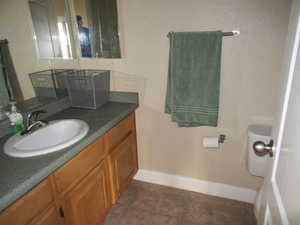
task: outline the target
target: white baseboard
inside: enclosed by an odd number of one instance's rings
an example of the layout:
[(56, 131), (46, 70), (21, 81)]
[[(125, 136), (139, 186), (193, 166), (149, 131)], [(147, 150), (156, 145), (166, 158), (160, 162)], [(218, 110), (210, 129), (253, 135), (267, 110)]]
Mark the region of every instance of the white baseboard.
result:
[(237, 200), (250, 203), (254, 203), (257, 192), (253, 190), (224, 184), (196, 179), (187, 177), (168, 174), (164, 173), (145, 170), (139, 170), (134, 179), (147, 182), (152, 183), (168, 186), (185, 190), (192, 191), (225, 198)]

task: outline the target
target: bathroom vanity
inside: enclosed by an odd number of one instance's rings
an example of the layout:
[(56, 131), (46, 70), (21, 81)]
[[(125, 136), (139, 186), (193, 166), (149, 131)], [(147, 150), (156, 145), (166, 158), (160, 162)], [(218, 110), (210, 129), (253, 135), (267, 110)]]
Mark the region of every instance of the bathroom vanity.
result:
[[(11, 225), (93, 225), (101, 223), (110, 209), (133, 178), (138, 169), (137, 145), (136, 140), (135, 115), (137, 104), (129, 103), (110, 102), (98, 110), (68, 109), (52, 117), (56, 119), (71, 117), (76, 117), (86, 121), (90, 127), (89, 133), (81, 142), (70, 147), (62, 152), (52, 153), (48, 155), (23, 159), (17, 159), (2, 155), (0, 161), (0, 168), (11, 163), (11, 173), (17, 173), (14, 167), (18, 167), (19, 173), (23, 170), (23, 175), (14, 174), (18, 177), (8, 178), (2, 170), (0, 175), (2, 182), (11, 178), (11, 184), (7, 184), (0, 189), (0, 201), (3, 200), (7, 206), (0, 205), (3, 209), (0, 215), (0, 224)], [(21, 167), (27, 164), (30, 169)]]

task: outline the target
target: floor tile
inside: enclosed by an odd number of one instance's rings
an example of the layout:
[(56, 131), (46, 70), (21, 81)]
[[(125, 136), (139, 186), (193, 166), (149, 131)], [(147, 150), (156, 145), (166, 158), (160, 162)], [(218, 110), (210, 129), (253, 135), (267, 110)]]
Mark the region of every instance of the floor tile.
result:
[(103, 225), (119, 225), (120, 222), (124, 217), (128, 209), (128, 207), (124, 205), (119, 204), (115, 204), (111, 209), (109, 213), (106, 217), (105, 222), (104, 221)]
[(102, 225), (256, 225), (256, 220), (253, 211), (253, 205), (238, 201), (187, 191), (181, 190), (174, 188), (137, 181), (133, 181), (129, 186), (122, 194), (116, 205), (113, 206)]
[(183, 214), (187, 206), (187, 203), (184, 201), (180, 201), (180, 200), (169, 197), (167, 197), (159, 199), (157, 205), (155, 209), (155, 212), (163, 215), (179, 217), (183, 216)]
[(212, 224), (213, 220), (213, 213), (212, 208), (208, 205), (204, 203), (200, 204), (198, 203), (190, 202), (187, 207), (184, 213), (183, 217), (183, 221), (187, 223), (187, 222), (197, 224)]
[(129, 210), (124, 217), (120, 224), (121, 225), (180, 225), (179, 223), (179, 219), (172, 217), (158, 214), (154, 214), (150, 212), (142, 210)]

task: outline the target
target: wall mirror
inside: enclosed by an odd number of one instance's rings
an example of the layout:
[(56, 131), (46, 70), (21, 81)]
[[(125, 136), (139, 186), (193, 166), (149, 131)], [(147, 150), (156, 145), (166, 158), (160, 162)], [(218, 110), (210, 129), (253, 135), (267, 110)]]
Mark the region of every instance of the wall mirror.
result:
[(78, 31), (78, 40), (80, 49), (81, 57), (86, 58), (120, 58), (121, 56), (120, 45), (119, 40), (118, 17), (117, 0), (73, 0)]
[[(39, 56), (39, 58), (54, 58), (71, 59), (75, 58), (76, 47), (79, 48), (77, 52), (81, 58), (121, 58), (121, 53), (119, 40), (118, 15), (117, 0), (72, 0), (52, 0), (29, 0), (29, 6), (33, 24), (34, 32), (34, 38)], [(73, 32), (72, 27), (75, 28)]]
[(72, 37), (72, 33), (71, 29), (68, 9), (67, 2), (60, 0), (29, 0), (29, 5), (34, 31), (34, 38), (38, 52), (40, 58), (58, 58), (69, 59), (73, 58)]
[(17, 79), (15, 71), (9, 50), (8, 45), (8, 41), (6, 40), (0, 40), (0, 106), (5, 106), (12, 100), (23, 100), (23, 95), (21, 91), (20, 85)]
[[(84, 58), (121, 58), (121, 53), (119, 40), (118, 19), (118, 13), (117, 0), (25, 0), (21, 2), (14, 0), (0, 3), (1, 15), (1, 21), (7, 21), (8, 26), (4, 23), (0, 23), (1, 33), (1, 39), (9, 39), (1, 42), (0, 61), (0, 105), (6, 106), (10, 100), (20, 101), (34, 96), (33, 89), (29, 77), (29, 73), (52, 69), (78, 69), (80, 66), (79, 61)], [(13, 15), (18, 8), (20, 15), (20, 19), (14, 18), (13, 20), (2, 12), (9, 10), (9, 14)], [(26, 27), (28, 26), (34, 29), (26, 29), (25, 37), (20, 36), (20, 32), (17, 27)], [(8, 52), (9, 48), (12, 50), (10, 55)]]

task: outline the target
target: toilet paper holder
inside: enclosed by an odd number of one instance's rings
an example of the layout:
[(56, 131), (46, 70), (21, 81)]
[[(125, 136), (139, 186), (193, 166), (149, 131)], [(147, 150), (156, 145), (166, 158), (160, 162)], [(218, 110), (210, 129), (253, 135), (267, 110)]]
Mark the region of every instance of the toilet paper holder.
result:
[(219, 136), (218, 142), (220, 143), (224, 143), (226, 139), (226, 135), (222, 134), (220, 135)]

